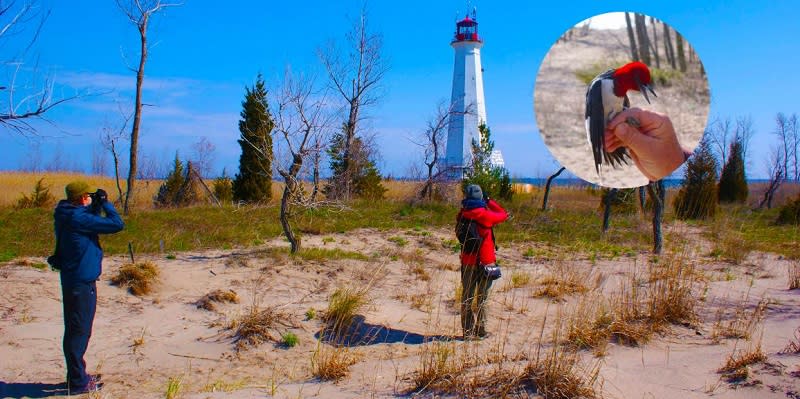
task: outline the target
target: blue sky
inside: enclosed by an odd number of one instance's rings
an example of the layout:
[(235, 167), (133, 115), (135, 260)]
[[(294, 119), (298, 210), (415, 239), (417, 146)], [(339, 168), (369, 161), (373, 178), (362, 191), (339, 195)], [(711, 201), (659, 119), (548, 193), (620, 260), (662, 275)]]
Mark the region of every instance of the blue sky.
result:
[[(533, 107), (534, 84), (538, 67), (549, 48), (566, 29), (591, 16), (613, 11), (635, 11), (659, 18), (678, 30), (692, 44), (706, 67), (712, 95), (711, 118), (751, 115), (756, 132), (750, 153), (749, 177), (763, 177), (776, 112), (800, 113), (800, 22), (800, 4), (794, 1), (682, 1), (656, 2), (573, 1), (569, 2), (473, 1), (484, 42), (482, 52), (487, 118), (497, 148), (501, 148), (512, 177), (546, 176), (558, 168), (537, 133)], [(192, 145), (204, 136), (216, 146), (215, 175), (224, 167), (234, 172), (238, 166), (238, 122), (245, 86), (252, 85), (257, 74), (262, 72), (270, 88), (275, 88), (285, 68), (324, 78), (315, 50), (332, 40), (342, 41), (362, 1), (230, 1), (225, 4), (202, 0), (186, 0), (182, 6), (170, 8), (154, 17), (149, 34), (152, 46), (146, 68), (144, 102), (153, 105), (145, 108), (142, 121), (141, 154), (165, 166), (179, 150), (183, 158), (191, 154)], [(38, 143), (44, 163), (59, 150), (64, 154), (80, 154), (76, 162), (88, 170), (91, 153), (102, 127), (120, 123), (119, 106), (130, 108), (136, 76), (126, 68), (138, 62), (138, 35), (113, 1), (75, 1), (41, 0), (41, 5), (52, 12), (28, 58), (22, 76), (37, 58), (40, 71), (56, 80), (56, 97), (78, 91), (96, 93), (56, 108), (48, 116), (54, 125), (39, 124), (39, 139), (24, 138), (8, 130), (0, 130), (0, 170), (15, 170), (30, 160), (33, 144)], [(380, 104), (369, 111), (369, 127), (375, 133), (383, 160), (379, 165), (384, 175), (405, 176), (411, 164), (420, 164), (420, 150), (409, 139), (419, 135), (439, 102), (449, 100), (454, 53), (449, 44), (457, 17), (464, 17), (466, 1), (408, 1), (402, 2), (368, 2), (367, 7), (372, 28), (384, 36), (384, 54), (391, 68), (383, 83), (385, 94)], [(0, 43), (3, 53), (11, 55), (14, 43)]]

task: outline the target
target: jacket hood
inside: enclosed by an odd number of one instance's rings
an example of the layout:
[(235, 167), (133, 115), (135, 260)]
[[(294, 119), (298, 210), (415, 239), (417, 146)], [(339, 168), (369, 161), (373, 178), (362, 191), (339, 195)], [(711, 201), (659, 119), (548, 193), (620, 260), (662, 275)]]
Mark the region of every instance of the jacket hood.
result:
[(73, 215), (80, 207), (80, 206), (74, 204), (67, 200), (61, 200), (57, 205), (54, 212), (54, 217), (56, 221), (61, 222), (65, 222), (70, 219)]

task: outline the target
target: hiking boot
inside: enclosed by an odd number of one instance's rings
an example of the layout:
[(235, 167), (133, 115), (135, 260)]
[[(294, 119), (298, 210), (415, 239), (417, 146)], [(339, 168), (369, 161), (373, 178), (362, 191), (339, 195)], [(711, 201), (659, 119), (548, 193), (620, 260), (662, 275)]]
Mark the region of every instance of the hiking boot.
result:
[(90, 375), (89, 378), (89, 383), (82, 387), (69, 389), (69, 395), (77, 395), (87, 393), (100, 391), (104, 384), (98, 380), (100, 379), (96, 376)]
[(478, 339), (483, 340), (488, 338), (492, 336), (493, 335), (489, 332), (485, 331), (482, 331), (477, 334)]

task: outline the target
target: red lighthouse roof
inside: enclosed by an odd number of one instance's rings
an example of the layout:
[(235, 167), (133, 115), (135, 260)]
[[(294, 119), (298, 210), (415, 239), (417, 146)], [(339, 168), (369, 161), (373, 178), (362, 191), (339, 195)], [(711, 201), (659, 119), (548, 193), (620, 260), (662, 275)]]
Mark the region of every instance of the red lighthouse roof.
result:
[(456, 30), (452, 42), (483, 42), (478, 34), (478, 23), (476, 19), (476, 11), (473, 9), (472, 16), (466, 15), (464, 19), (456, 22)]

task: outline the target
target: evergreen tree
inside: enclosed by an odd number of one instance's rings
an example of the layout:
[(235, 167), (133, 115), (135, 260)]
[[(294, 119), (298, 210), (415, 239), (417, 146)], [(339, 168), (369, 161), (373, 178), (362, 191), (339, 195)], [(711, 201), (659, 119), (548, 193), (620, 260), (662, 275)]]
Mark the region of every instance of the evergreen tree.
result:
[(512, 184), (508, 171), (502, 167), (493, 166), (491, 163), (491, 155), (494, 148), (490, 130), (484, 123), (479, 126), (480, 138), (480, 143), (473, 140), (472, 145), (472, 167), (466, 170), (464, 178), (462, 181), (462, 187), (465, 188), (470, 184), (476, 184), (480, 186), (487, 197), (497, 197), (509, 200), (513, 197)]
[(676, 216), (681, 219), (702, 219), (714, 215), (717, 207), (716, 174), (717, 162), (711, 150), (708, 140), (703, 139), (693, 155), (687, 163), (683, 183), (673, 203)]
[(161, 185), (154, 201), (156, 207), (166, 207), (176, 205), (179, 192), (183, 186), (185, 180), (182, 161), (181, 163), (178, 153), (176, 152), (172, 170), (171, 170), (163, 184)]
[(745, 165), (743, 157), (743, 147), (741, 139), (737, 139), (730, 145), (730, 155), (722, 170), (719, 182), (718, 191), (718, 198), (720, 203), (725, 202), (729, 203), (733, 202), (744, 203), (748, 195), (748, 190), (745, 173)]
[(242, 151), (239, 162), (239, 171), (236, 175), (232, 185), (234, 200), (249, 202), (268, 202), (271, 198), (272, 168), (273, 150), (271, 133), (274, 124), (268, 108), (266, 87), (260, 72), (253, 88), (246, 88), (245, 99), (242, 103), (241, 119), (239, 123), (240, 137), (238, 141)]
[(330, 158), (330, 167), (332, 174), (328, 184), (322, 189), (327, 198), (335, 198), (339, 199), (346, 198), (348, 191), (358, 198), (375, 199), (383, 199), (387, 190), (381, 183), (382, 179), (375, 163), (370, 157), (370, 152), (359, 137), (355, 137), (350, 147), (349, 162), (345, 162), (346, 157), (344, 153), (345, 143), (344, 127), (341, 132), (334, 134), (327, 152)]

